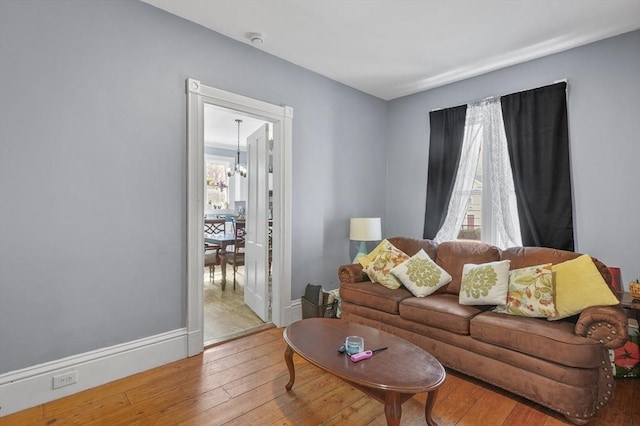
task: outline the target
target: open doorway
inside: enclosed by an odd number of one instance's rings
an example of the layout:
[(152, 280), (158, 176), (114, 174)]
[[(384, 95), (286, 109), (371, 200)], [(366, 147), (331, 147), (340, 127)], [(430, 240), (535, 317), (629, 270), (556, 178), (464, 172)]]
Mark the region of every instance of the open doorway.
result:
[[(206, 346), (233, 338), (260, 328), (270, 321), (271, 299), (267, 300), (266, 312), (255, 312), (255, 304), (245, 300), (253, 294), (247, 272), (252, 268), (245, 261), (245, 228), (262, 229), (256, 222), (272, 219), (272, 205), (268, 202), (266, 214), (257, 206), (256, 197), (250, 199), (251, 192), (256, 193), (256, 185), (265, 191), (267, 187), (270, 192), (268, 200), (260, 197), (261, 203), (271, 200), (273, 164), (273, 132), (269, 122), (231, 109), (204, 103), (204, 214), (206, 231), (231, 233), (237, 240), (222, 247), (205, 243), (204, 283), (203, 292), (204, 345)], [(264, 145), (261, 151), (267, 154), (258, 158), (255, 148), (249, 152), (248, 141)], [(269, 174), (261, 173), (266, 168)], [(270, 298), (271, 290), (265, 293)], [(267, 179), (267, 183), (258, 181)], [(255, 281), (255, 273), (251, 278)]]
[[(279, 327), (294, 321), (297, 311), (291, 305), (291, 213), (292, 128), (293, 108), (286, 106), (279, 106), (207, 86), (194, 79), (187, 79), (187, 238), (186, 242), (187, 298), (186, 327), (188, 336), (187, 349), (189, 357), (201, 353), (204, 347), (204, 276), (203, 272), (205, 239), (203, 230), (205, 205), (204, 201), (205, 183), (204, 157), (205, 153), (204, 134), (204, 113), (206, 104), (228, 109), (243, 115), (265, 121), (273, 127), (273, 138), (272, 155), (273, 171), (272, 214), (271, 241), (272, 262), (267, 261), (267, 249), (260, 238), (256, 238), (254, 248), (258, 248), (253, 255), (247, 254), (247, 263), (258, 265), (261, 261), (265, 270), (270, 263), (271, 295), (271, 322)], [(264, 226), (265, 232), (247, 228), (247, 239), (266, 234), (267, 208), (263, 210), (264, 219), (257, 222)], [(265, 186), (268, 180), (266, 162), (263, 168), (266, 177), (260, 180)], [(245, 277), (245, 285), (251, 282), (251, 278)], [(256, 262), (250, 259), (258, 253)]]

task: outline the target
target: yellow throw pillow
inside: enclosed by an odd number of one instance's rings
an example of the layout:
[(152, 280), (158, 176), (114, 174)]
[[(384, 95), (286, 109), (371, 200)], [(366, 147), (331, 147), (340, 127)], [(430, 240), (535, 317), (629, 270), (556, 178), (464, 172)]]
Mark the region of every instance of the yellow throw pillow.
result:
[(556, 294), (555, 304), (557, 315), (547, 320), (556, 320), (566, 318), (578, 314), (588, 307), (617, 305), (619, 301), (611, 291), (589, 255), (582, 255), (574, 259), (551, 266), (555, 277), (555, 290)]
[(378, 253), (390, 250), (390, 247), (395, 247), (386, 239), (384, 239), (368, 254), (359, 258), (358, 261), (364, 268), (370, 263), (371, 263)]

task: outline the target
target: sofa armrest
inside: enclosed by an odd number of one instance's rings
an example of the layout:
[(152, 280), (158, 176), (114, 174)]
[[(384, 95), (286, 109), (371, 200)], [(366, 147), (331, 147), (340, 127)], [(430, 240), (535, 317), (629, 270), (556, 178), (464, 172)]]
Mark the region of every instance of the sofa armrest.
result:
[(575, 334), (598, 341), (606, 347), (610, 349), (615, 349), (622, 346), (627, 342), (628, 338), (627, 317), (622, 309), (618, 306), (596, 306), (585, 309), (580, 315), (575, 328)]
[(341, 282), (355, 283), (360, 282), (366, 281), (370, 281), (368, 275), (363, 271), (363, 267), (358, 263), (356, 264), (351, 264), (343, 265), (338, 268), (338, 275)]

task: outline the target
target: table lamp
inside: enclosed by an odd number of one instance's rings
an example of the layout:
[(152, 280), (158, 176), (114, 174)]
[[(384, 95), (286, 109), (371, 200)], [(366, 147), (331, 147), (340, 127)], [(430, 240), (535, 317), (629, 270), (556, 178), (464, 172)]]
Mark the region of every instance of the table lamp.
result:
[(381, 218), (350, 218), (350, 240), (356, 241), (360, 241), (359, 249), (353, 260), (353, 263), (357, 263), (359, 258), (364, 256), (367, 254), (366, 245), (366, 241), (377, 241), (381, 240)]

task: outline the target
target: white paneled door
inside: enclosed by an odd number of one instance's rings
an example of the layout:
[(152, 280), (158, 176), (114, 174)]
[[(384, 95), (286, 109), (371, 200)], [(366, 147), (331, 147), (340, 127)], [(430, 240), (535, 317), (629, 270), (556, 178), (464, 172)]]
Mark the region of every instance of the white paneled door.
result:
[(245, 282), (244, 295), (245, 303), (265, 322), (269, 321), (269, 313), (268, 262), (268, 213), (268, 128), (269, 124), (265, 124), (247, 138), (248, 170), (248, 190), (245, 244)]

